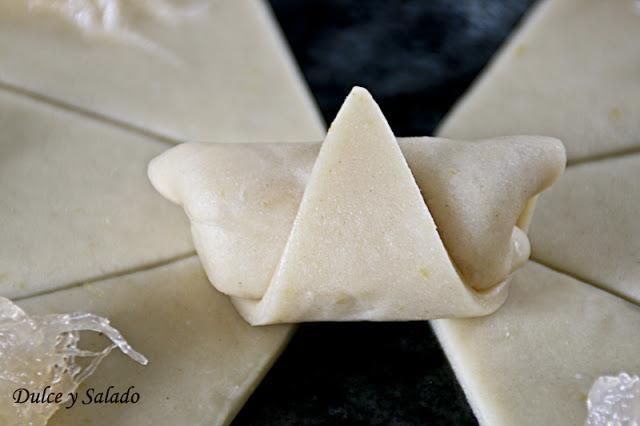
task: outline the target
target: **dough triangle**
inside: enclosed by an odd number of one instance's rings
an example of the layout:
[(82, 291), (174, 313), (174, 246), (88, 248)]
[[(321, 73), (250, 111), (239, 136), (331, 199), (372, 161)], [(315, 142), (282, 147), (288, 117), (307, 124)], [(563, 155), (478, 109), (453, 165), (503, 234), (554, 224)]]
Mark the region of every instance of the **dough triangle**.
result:
[(248, 321), (255, 324), (294, 321), (369, 319), (415, 319), (453, 315), (476, 315), (485, 314), (498, 307), (505, 298), (500, 285), (490, 293), (491, 302), (487, 305), (478, 302), (473, 291), (466, 287), (458, 275), (437, 232), (436, 227), (394, 136), (379, 108), (367, 91), (361, 88), (354, 88), (330, 128), (314, 166), (277, 271), (261, 303), (234, 298), (235, 304)]

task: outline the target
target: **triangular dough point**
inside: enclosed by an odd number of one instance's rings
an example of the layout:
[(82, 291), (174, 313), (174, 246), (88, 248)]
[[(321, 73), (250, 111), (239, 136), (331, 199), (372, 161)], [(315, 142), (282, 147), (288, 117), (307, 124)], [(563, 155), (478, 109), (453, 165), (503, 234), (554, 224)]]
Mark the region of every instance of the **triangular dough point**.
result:
[(448, 256), (435, 225), (394, 136), (379, 108), (367, 91), (361, 88), (354, 88), (338, 114), (327, 135), (313, 169), (277, 272), (261, 303), (234, 298), (235, 304), (248, 321), (255, 324), (277, 322), (343, 319), (348, 320), (420, 319), (456, 315), (470, 316), (489, 313), (500, 305), (506, 296), (501, 285), (489, 293), (486, 305), (462, 282)]

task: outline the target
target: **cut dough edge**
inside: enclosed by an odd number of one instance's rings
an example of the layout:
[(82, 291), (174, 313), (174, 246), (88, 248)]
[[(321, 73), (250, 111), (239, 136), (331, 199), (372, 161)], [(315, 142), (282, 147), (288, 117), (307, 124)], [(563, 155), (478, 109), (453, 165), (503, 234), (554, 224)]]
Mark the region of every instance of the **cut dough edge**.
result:
[[(226, 142), (235, 142), (315, 139), (324, 133), (325, 127), (316, 105), (267, 2), (242, 0), (237, 2), (213, 2), (196, 15), (170, 22), (147, 16), (125, 4), (117, 13), (136, 15), (131, 26), (138, 25), (152, 36), (171, 45), (176, 54), (186, 61), (180, 64), (168, 62), (148, 51), (127, 44), (87, 34), (56, 14), (18, 10), (10, 4), (0, 5), (0, 9), (8, 7), (6, 26), (2, 32), (8, 42), (0, 45), (0, 49), (13, 54), (16, 38), (34, 51), (28, 63), (20, 59), (0, 67), (0, 89), (36, 98), (62, 109), (74, 110), (128, 130), (175, 144), (190, 141), (222, 140)], [(51, 60), (52, 55), (68, 54), (73, 58), (89, 44), (96, 48), (86, 52), (80, 68), (70, 68)], [(132, 70), (133, 85), (122, 85), (119, 73), (103, 73), (112, 58), (120, 59), (124, 67)], [(266, 102), (272, 107), (260, 114), (267, 119), (251, 118), (251, 114), (236, 114), (235, 111), (258, 111)], [(51, 76), (64, 76), (70, 73), (77, 73), (76, 85), (66, 85)], [(209, 60), (211, 46), (229, 64), (221, 68), (216, 61)], [(132, 89), (139, 100), (131, 101), (113, 94)], [(45, 48), (37, 44), (38, 38), (47, 37), (48, 32), (59, 33), (59, 38), (46, 39)], [(158, 85), (148, 78), (149, 71), (157, 71), (164, 85)], [(165, 91), (168, 81), (181, 81), (179, 90)], [(218, 123), (203, 110), (212, 110), (226, 119)], [(196, 116), (194, 120), (173, 120), (172, 114), (178, 116), (190, 113)], [(203, 96), (202, 83), (209, 92), (222, 91), (222, 97)], [(160, 109), (152, 106), (163, 102), (171, 106)], [(27, 25), (29, 19), (39, 22), (39, 26)], [(102, 98), (102, 102), (95, 103), (95, 94)], [(236, 52), (253, 51), (250, 56)], [(178, 38), (171, 35), (177, 27)], [(33, 68), (43, 70), (40, 76)]]
[[(0, 81), (0, 93), (5, 93), (32, 100), (35, 102), (44, 104), (54, 109), (75, 114), (117, 129), (150, 139), (163, 144), (168, 148), (191, 142), (173, 137), (169, 134), (161, 133), (142, 127), (138, 127), (134, 122), (121, 121), (109, 116), (101, 114), (92, 110), (73, 105), (49, 96), (43, 92), (33, 92), (26, 88)], [(613, 151), (584, 158), (577, 161), (567, 160), (566, 169), (586, 164), (637, 155), (640, 151), (640, 146), (619, 151)], [(526, 231), (528, 227), (537, 198), (532, 200), (526, 210), (518, 221), (518, 227)], [(451, 139), (441, 136), (428, 136), (433, 138), (444, 139)], [(399, 140), (412, 139), (416, 137), (398, 137)], [(212, 140), (204, 143), (226, 143)], [(316, 142), (304, 142), (312, 145)]]
[[(268, 76), (261, 75), (253, 76), (251, 82), (254, 87), (270, 87), (279, 92), (287, 92), (283, 95), (274, 98), (272, 111), (281, 116), (286, 116), (288, 111), (297, 111), (292, 114), (299, 116), (301, 120), (292, 120), (298, 122), (296, 134), (296, 139), (310, 138), (315, 140), (321, 137), (324, 131), (321, 119), (304, 83), (299, 77), (299, 73), (286, 47), (285, 43), (265, 5), (261, 1), (257, 8), (261, 14), (259, 25), (252, 27), (260, 39), (271, 39), (271, 35), (275, 35), (276, 42), (268, 44), (267, 48), (262, 50), (265, 55), (261, 62), (271, 68), (276, 68), (277, 74), (286, 77), (282, 80), (278, 79), (275, 83), (269, 80)], [(30, 91), (27, 87), (16, 86), (14, 91), (12, 87), (4, 87), (0, 82), (0, 91), (4, 94), (13, 94), (22, 98), (27, 98), (46, 105), (58, 111), (72, 113), (110, 127), (121, 130), (128, 133), (132, 136), (146, 136), (164, 143), (180, 142), (172, 140), (169, 136), (155, 134), (147, 135), (145, 127), (133, 128), (127, 123), (109, 119), (108, 115), (103, 116), (97, 113), (90, 108), (84, 109), (82, 104), (68, 103), (66, 99), (55, 97), (47, 91)], [(22, 295), (20, 304), (38, 303), (43, 300), (60, 297), (64, 294), (79, 293), (86, 289), (101, 290), (104, 286), (103, 279), (107, 281), (134, 278), (140, 273), (162, 267), (167, 265), (140, 265), (133, 266), (134, 272), (129, 268), (125, 271), (114, 271), (104, 275), (98, 275), (89, 277), (90, 284), (85, 286), (78, 281), (68, 282), (60, 284), (66, 288), (60, 288), (49, 290), (44, 294), (36, 296)], [(228, 423), (250, 393), (253, 387), (266, 371), (269, 363), (265, 363), (262, 367), (256, 367), (247, 380), (236, 387), (230, 397), (229, 405), (224, 407), (218, 412), (208, 418), (201, 419), (203, 424), (211, 424), (212, 418), (217, 423)], [(269, 357), (273, 360), (284, 347), (294, 328), (287, 325), (286, 330), (287, 338), (283, 339), (280, 335), (274, 336), (269, 328), (264, 328), (259, 332), (265, 335), (264, 339), (269, 341), (269, 347), (263, 350), (253, 351), (253, 357), (260, 360)], [(224, 311), (229, 314), (224, 318), (225, 322), (221, 329), (238, 324), (246, 325), (233, 309)], [(266, 139), (279, 139), (280, 135), (275, 138), (272, 134), (286, 131), (286, 126), (268, 126), (266, 133)], [(245, 140), (251, 140), (259, 138), (243, 135), (243, 128), (238, 126), (239, 131), (232, 136)], [(162, 420), (174, 424), (181, 422), (184, 418), (172, 419), (168, 417), (152, 424), (163, 423)], [(239, 359), (233, 362), (238, 364), (238, 369), (252, 363)], [(172, 268), (176, 261), (173, 256), (159, 263), (169, 263)], [(108, 415), (103, 421), (106, 424), (119, 424), (119, 421), (111, 421)], [(117, 308), (122, 309), (128, 305), (128, 301), (124, 300)], [(248, 21), (248, 19), (233, 20), (234, 25)], [(111, 368), (104, 366), (117, 361), (109, 361), (110, 356), (101, 368)], [(120, 319), (108, 315), (114, 323), (119, 323)], [(63, 303), (58, 306), (50, 306), (53, 310), (62, 309)], [(218, 103), (227, 108), (226, 100), (222, 99)], [(145, 424), (145, 418), (132, 424)], [(127, 327), (121, 327), (125, 334), (130, 334)], [(237, 13), (237, 18), (245, 18), (244, 13)], [(106, 379), (100, 384), (111, 384), (110, 379)], [(98, 370), (98, 375), (104, 379), (105, 375)], [(287, 66), (281, 66), (283, 56)], [(228, 370), (237, 368), (233, 363)], [(126, 312), (119, 318), (127, 318)], [(147, 319), (143, 317), (140, 323), (144, 323)], [(229, 353), (233, 353), (232, 348), (227, 348)], [(59, 412), (58, 417), (64, 417), (63, 413)], [(171, 402), (167, 402), (163, 405), (171, 406)], [(70, 424), (63, 420), (59, 421), (63, 424)], [(186, 260), (197, 262), (196, 258)], [(79, 304), (84, 311), (84, 304)], [(212, 287), (207, 284), (208, 291)], [(178, 253), (177, 257), (185, 256)], [(189, 388), (183, 393), (188, 394)], [(246, 2), (255, 10), (252, 4)], [(254, 73), (253, 67), (245, 67), (251, 69)], [(91, 416), (99, 417), (88, 412)], [(136, 337), (136, 341), (142, 340)], [(226, 300), (225, 306), (229, 305)], [(162, 413), (167, 411), (158, 410)], [(79, 415), (78, 421), (82, 420)], [(136, 270), (140, 268), (145, 270)]]
[[(530, 44), (519, 44), (536, 31), (540, 33), (545, 30), (548, 35), (556, 35), (556, 38), (569, 40), (573, 37), (568, 33), (563, 35), (558, 29), (566, 27), (568, 17), (563, 15), (562, 11), (567, 12), (565, 6), (570, 8), (576, 6), (581, 8), (580, 13), (575, 13), (571, 18), (589, 15), (594, 16), (591, 9), (601, 11), (606, 7), (617, 8), (617, 13), (624, 9), (626, 14), (625, 19), (638, 20), (633, 11), (633, 2), (620, 2), (605, 4), (596, 2), (560, 1), (549, 0), (540, 2), (513, 34), (510, 40), (493, 59), (482, 75), (440, 126), (441, 135), (452, 137), (456, 136), (463, 137), (465, 132), (479, 136), (489, 136), (503, 133), (505, 126), (496, 130), (493, 126), (492, 117), (496, 115), (496, 103), (491, 104), (491, 99), (487, 100), (487, 96), (500, 101), (498, 106), (506, 111), (516, 110), (526, 104), (526, 97), (506, 97), (501, 88), (505, 74), (496, 71), (506, 59), (506, 55), (519, 55), (538, 54), (535, 50), (540, 45)], [(518, 416), (520, 412), (528, 412), (530, 422), (548, 414), (549, 410), (543, 405), (537, 405), (539, 411), (532, 413), (525, 404), (516, 404), (516, 395), (526, 391), (531, 387), (515, 381), (519, 376), (518, 370), (510, 374), (502, 371), (498, 368), (492, 371), (497, 378), (505, 374), (514, 382), (513, 391), (499, 396), (503, 399), (497, 402), (490, 389), (471, 387), (470, 383), (480, 383), (483, 379), (479, 377), (486, 373), (483, 363), (486, 357), (479, 353), (474, 356), (463, 356), (459, 350), (455, 350), (448, 339), (456, 335), (451, 329), (442, 327), (437, 336), (444, 347), (469, 400), (482, 425), (493, 425), (528, 424), (526, 419), (514, 420), (514, 416)], [(582, 166), (593, 166), (604, 160), (622, 159), (637, 154), (638, 147), (637, 140), (599, 137), (597, 141), (592, 135), (588, 135), (590, 144), (579, 147), (581, 139), (568, 140), (559, 133), (544, 131), (546, 125), (554, 126), (555, 121), (548, 122), (544, 120), (529, 120), (524, 114), (522, 122), (526, 125), (537, 127), (538, 131), (561, 137), (566, 142), (568, 149), (571, 142), (578, 142), (573, 147), (573, 155), (569, 155), (568, 175)], [(625, 129), (633, 129), (634, 125), (624, 122), (628, 117), (632, 117), (637, 108), (628, 110), (622, 109), (597, 108), (574, 119), (569, 119), (558, 113), (559, 122), (563, 122), (567, 129), (586, 129), (591, 132), (590, 123), (601, 123), (605, 120), (618, 120), (612, 128), (621, 134), (628, 136)], [(606, 288), (601, 283), (581, 276), (566, 264), (560, 265), (556, 262), (550, 262), (548, 267), (546, 262), (541, 262), (544, 266), (540, 266), (561, 275), (565, 275), (575, 282), (575, 287), (585, 288), (606, 298), (612, 297), (618, 302), (626, 300), (635, 306), (639, 304)], [(542, 71), (540, 80), (551, 81), (552, 87), (558, 75), (552, 71), (562, 66), (564, 59), (573, 55), (573, 50), (586, 52), (595, 38), (599, 41), (606, 38), (583, 37), (585, 43), (577, 43), (564, 53), (556, 51), (556, 55), (547, 55), (547, 69), (550, 73)], [(586, 418), (586, 401), (582, 400), (577, 402), (573, 399), (567, 405), (575, 406), (577, 415), (572, 416), (571, 420), (561, 417), (538, 421), (533, 424), (546, 423), (550, 424), (561, 423), (583, 424)], [(623, 369), (633, 374), (640, 371), (640, 367), (635, 361), (637, 354), (627, 357), (628, 362), (617, 362), (617, 370), (606, 371), (606, 367), (596, 374), (617, 374)], [(612, 337), (608, 345), (604, 344), (601, 349), (597, 343), (598, 352), (613, 353), (612, 348), (616, 348), (618, 343), (625, 344), (629, 341), (634, 334)], [(564, 343), (563, 339), (548, 338), (540, 340), (540, 347), (562, 350)], [(588, 333), (589, 326), (578, 321), (566, 335)], [(595, 82), (592, 86), (607, 90), (607, 81), (628, 81), (623, 79), (602, 78), (600, 82)], [(629, 26), (617, 24), (616, 31), (603, 31), (602, 34), (618, 34), (618, 39), (633, 40), (628, 34), (623, 37), (619, 36), (619, 31)], [(535, 225), (532, 225), (532, 242), (534, 249), (532, 255), (532, 264), (538, 264), (537, 259), (535, 239)], [(537, 402), (536, 398), (543, 397), (548, 388), (541, 386), (536, 393), (531, 394), (531, 402)], [(601, 28), (608, 29), (612, 24), (607, 13), (602, 15), (602, 22), (598, 22)], [(510, 311), (510, 316), (502, 317), (504, 324), (523, 315), (519, 312)], [(623, 52), (616, 58), (610, 55), (614, 63), (619, 65), (623, 58), (636, 58)], [(558, 229), (562, 229), (563, 221), (572, 220), (566, 215), (552, 217), (560, 224)], [(533, 106), (541, 109), (546, 108), (554, 102), (537, 101)], [(560, 302), (548, 299), (548, 306), (558, 310), (562, 309)], [(530, 371), (535, 371), (535, 367), (526, 364), (521, 367), (522, 373), (526, 374)], [(476, 336), (491, 338), (491, 333), (479, 329)], [(515, 128), (523, 131), (520, 120), (510, 119)], [(564, 392), (556, 397), (560, 403), (568, 399), (568, 393)], [(565, 75), (578, 82), (579, 73), (569, 72)], [(490, 415), (495, 413), (498, 405), (503, 422), (496, 421), (497, 417)], [(525, 71), (524, 73), (514, 72), (512, 77), (517, 78), (530, 75)], [(570, 353), (567, 358), (572, 359), (580, 355), (580, 350), (576, 348), (576, 354)], [(582, 390), (589, 389), (591, 377), (584, 382)], [(630, 101), (638, 98), (628, 94), (625, 100)], [(546, 197), (551, 194), (544, 194), (539, 202), (544, 204)], [(448, 321), (436, 321), (431, 324), (446, 324)], [(622, 145), (630, 143), (636, 147), (626, 148)], [(548, 25), (552, 19), (556, 30)], [(585, 249), (574, 245), (568, 249)], [(499, 316), (504, 313), (501, 308), (495, 315)], [(598, 207), (582, 205), (582, 209)], [(508, 310), (509, 298), (503, 308)], [(514, 352), (512, 358), (517, 359), (518, 352)], [(535, 321), (531, 321), (530, 327), (535, 326)], [(490, 79), (496, 80), (492, 84), (488, 84)], [(470, 119), (475, 123), (467, 126)], [(563, 180), (561, 178), (557, 185), (562, 185)], [(558, 363), (556, 358), (549, 364)], [(544, 21), (543, 28), (537, 25)], [(527, 81), (522, 80), (522, 89)], [(558, 93), (558, 98), (562, 99), (562, 93)], [(494, 344), (495, 348), (500, 349), (499, 344)], [(568, 382), (577, 379), (569, 377)], [(636, 21), (631, 25), (636, 29)], [(618, 100), (608, 106), (613, 107)], [(524, 131), (532, 131), (528, 126)], [(561, 74), (559, 82), (564, 81)], [(608, 49), (613, 53), (617, 49)], [(616, 316), (615, 309), (611, 316)], [(497, 329), (501, 324), (496, 322)], [(606, 361), (600, 364), (607, 366)], [(626, 229), (629, 234), (632, 229)], [(532, 84), (536, 85), (537, 78)], [(563, 306), (570, 306), (570, 302)], [(562, 360), (562, 355), (557, 358)], [(535, 347), (531, 351), (535, 353)], [(570, 130), (569, 134), (575, 133)], [(593, 29), (593, 24), (589, 30)], [(507, 117), (511, 117), (507, 112)], [(523, 346), (527, 346), (526, 341)]]
[[(619, 174), (618, 165), (639, 155), (637, 106), (635, 60), (637, 48), (628, 42), (634, 37), (627, 29), (637, 30), (638, 17), (632, 2), (616, 1), (607, 4), (574, 0), (548, 0), (538, 2), (462, 98), (456, 104), (438, 129), (442, 136), (491, 135), (514, 129), (538, 130), (563, 138), (569, 153), (567, 172), (541, 199), (538, 205), (543, 208), (535, 217), (530, 234), (532, 245), (532, 259), (637, 304), (640, 300), (640, 293), (635, 282), (640, 275), (637, 260), (639, 247), (631, 241), (637, 227), (629, 211), (639, 193), (629, 184), (634, 177)], [(585, 176), (583, 172), (590, 168), (611, 168), (611, 185), (607, 187)], [(591, 35), (594, 22), (604, 29), (600, 38)], [(575, 64), (580, 64), (587, 72), (574, 73)], [(507, 114), (496, 119), (498, 107), (504, 109)], [(591, 187), (599, 188), (600, 192), (588, 197)], [(574, 178), (574, 173), (582, 173), (585, 178), (580, 181)], [(521, 96), (513, 96), (517, 87)], [(551, 99), (559, 101), (555, 107)]]
[[(478, 415), (480, 420), (485, 420), (484, 424), (510, 424), (498, 422), (494, 423), (486, 421), (492, 418), (493, 413), (488, 415), (483, 411), (487, 410), (483, 403), (475, 400), (476, 393), (468, 390), (478, 385), (474, 384), (474, 377), (462, 373), (458, 367), (464, 364), (458, 357), (459, 351), (453, 348), (450, 343), (441, 337), (444, 348), (455, 369), (457, 377), (463, 387), (469, 398), (475, 413)], [(129, 279), (135, 276), (139, 276), (150, 273), (154, 274), (165, 269), (189, 263), (197, 263), (197, 259), (194, 257), (174, 262), (168, 265), (152, 268), (148, 270), (115, 278), (109, 279), (72, 289), (54, 291), (56, 293), (82, 291), (87, 290), (99, 299), (104, 298), (106, 287), (111, 283), (115, 283), (112, 285), (126, 285), (117, 283), (122, 279)], [(549, 268), (534, 261), (530, 261), (528, 268), (534, 267), (539, 270), (544, 270), (546, 274), (555, 277), (559, 277), (563, 281), (568, 281), (574, 284), (584, 285), (596, 294), (609, 299), (627, 303), (615, 296), (605, 292), (598, 288), (593, 287), (590, 283), (580, 281)], [(107, 367), (108, 369), (104, 375), (100, 374), (100, 368), (95, 379), (89, 381), (89, 384), (97, 388), (104, 383), (112, 384), (113, 380), (109, 373), (113, 367)], [(56, 296), (49, 294), (50, 295), (30, 297), (24, 300), (19, 303), (31, 313), (30, 306), (42, 306), (38, 301)], [(434, 321), (432, 324), (443, 323), (447, 321), (452, 321), (456, 322), (465, 321), (483, 321), (494, 317), (490, 317), (477, 319), (441, 320)], [(45, 308), (48, 311), (64, 310), (65, 308), (56, 304), (48, 303)], [(268, 368), (265, 364), (265, 370), (261, 372), (255, 378), (255, 384)], [(118, 360), (118, 364), (125, 364), (130, 362), (123, 357), (123, 359)], [(582, 390), (590, 384), (586, 380), (581, 382)], [(69, 423), (65, 416), (61, 424), (76, 424), (74, 423)], [(603, 371), (596, 374), (615, 373), (617, 371)], [(127, 336), (129, 328), (125, 327), (123, 331), (123, 335)], [(435, 325), (436, 332), (440, 335), (439, 327)], [(64, 416), (64, 414), (57, 414), (54, 420), (60, 416)], [(240, 403), (234, 409), (239, 409), (242, 403)], [(516, 278), (517, 282), (526, 278)], [(205, 282), (206, 286), (210, 287), (209, 282)], [(132, 364), (131, 368), (139, 368)], [(175, 282), (170, 285), (175, 288)], [(119, 327), (117, 320), (114, 324)], [(144, 353), (147, 355), (152, 355), (152, 353)], [(52, 425), (58, 424), (53, 421)], [(262, 326), (257, 329), (264, 329)], [(501, 311), (493, 315), (498, 315)], [(105, 420), (107, 425), (109, 420)], [(141, 339), (135, 339), (136, 342)], [(166, 276), (166, 273), (161, 274)], [(215, 296), (220, 298), (220, 295)], [(185, 289), (178, 289), (180, 291)], [(103, 424), (99, 422), (96, 424)]]
[[(640, 151), (640, 145), (636, 135), (638, 130), (636, 70), (634, 37), (626, 31), (631, 28), (637, 31), (637, 14), (632, 3), (622, 0), (608, 4), (575, 0), (541, 0), (535, 4), (466, 92), (457, 102), (438, 127), (436, 134), (446, 137), (488, 137), (516, 133), (539, 133), (560, 138), (567, 147), (568, 165), (587, 163), (609, 157), (622, 156)], [(603, 37), (592, 37), (594, 24), (609, 30), (602, 32)], [(585, 72), (576, 74), (574, 64), (582, 64)]]
[[(513, 281), (510, 297), (502, 308), (491, 316), (479, 318), (433, 320), (431, 324), (481, 425), (520, 425), (555, 424), (560, 418), (563, 424), (582, 424), (586, 418), (586, 395), (593, 381), (599, 376), (638, 371), (640, 366), (637, 356), (637, 341), (634, 331), (640, 323), (640, 307), (588, 283), (576, 279), (531, 260)], [(616, 353), (602, 350), (601, 345), (618, 348)], [(585, 319), (584, 324), (572, 325), (574, 318)], [(564, 300), (563, 305), (548, 303), (557, 298)], [(532, 335), (530, 324), (537, 324)], [(549, 335), (555, 336), (549, 343)]]
[[(532, 228), (533, 259), (552, 268), (587, 282), (636, 304), (640, 304), (640, 291), (636, 281), (640, 274), (640, 244), (637, 239), (639, 229), (636, 212), (640, 206), (640, 193), (636, 183), (640, 175), (640, 153), (580, 164), (568, 170), (566, 174), (541, 200), (542, 209), (533, 221)], [(557, 217), (572, 217), (571, 223), (558, 224)]]
[(85, 278), (62, 284), (56, 287), (22, 295), (10, 298), (13, 302), (20, 302), (34, 298), (49, 295), (61, 291), (70, 290), (79, 287), (97, 284), (104, 281), (121, 278), (125, 278), (129, 276), (170, 265), (193, 257), (197, 257), (196, 251), (192, 250), (187, 252), (155, 261), (150, 263), (146, 263), (120, 270), (115, 270), (102, 274)]
[[(130, 132), (11, 92), (0, 91), (0, 109), (4, 125), (0, 150), (6, 163), (0, 172), (2, 177), (3, 202), (0, 207), (4, 232), (0, 251), (0, 285), (2, 295), (15, 299), (49, 292), (57, 288), (65, 288), (80, 282), (92, 281), (168, 261), (191, 253), (194, 249), (181, 211), (169, 208), (161, 197), (156, 196), (144, 173), (144, 167), (148, 160), (167, 147), (166, 143)], [(83, 180), (68, 170), (86, 174)], [(76, 259), (66, 268), (60, 268), (71, 258)], [(130, 206), (129, 213), (123, 214), (122, 205)]]
[(32, 100), (60, 111), (70, 113), (102, 124), (129, 133), (133, 136), (141, 136), (145, 138), (152, 139), (169, 147), (184, 143), (185, 141), (167, 134), (148, 129), (143, 127), (139, 127), (136, 123), (124, 121), (118, 119), (77, 105), (67, 103), (63, 100), (51, 97), (44, 92), (31, 91), (29, 88), (14, 85), (0, 80), (0, 93), (4, 93)]
[[(287, 325), (255, 328), (240, 319), (228, 299), (214, 290), (208, 282), (196, 256), (150, 269), (25, 299), (17, 303), (30, 314), (91, 311), (109, 317), (113, 325), (120, 330), (133, 346), (150, 359), (149, 365), (142, 367), (119, 355), (108, 356), (95, 374), (79, 389), (82, 394), (91, 386), (98, 391), (112, 385), (123, 391), (132, 384), (141, 395), (144, 403), (117, 406), (79, 405), (70, 410), (58, 410), (49, 425), (78, 425), (86, 423), (87, 418), (97, 425), (119, 424), (126, 419), (127, 424), (174, 424), (190, 418), (189, 424), (226, 424), (233, 418), (291, 338), (295, 328)], [(188, 367), (203, 377), (198, 383), (202, 389), (191, 392), (194, 383), (185, 372)], [(91, 337), (81, 342), (83, 347), (99, 346), (100, 338)], [(246, 357), (245, 362), (239, 362), (239, 358)]]
[[(81, 104), (77, 105), (69, 103), (62, 99), (54, 98), (43, 92), (32, 91), (31, 89), (0, 81), (0, 95), (18, 98), (26, 102), (33, 102), (38, 108), (43, 107), (58, 111), (62, 114), (67, 114), (74, 119), (87, 120), (105, 128), (109, 131), (120, 131), (129, 135), (124, 139), (138, 139), (142, 138), (169, 148), (183, 142), (174, 138), (167, 134), (160, 134), (151, 129), (140, 127), (134, 122), (120, 121), (116, 118), (101, 113), (85, 107)], [(101, 271), (95, 275), (91, 274), (84, 275), (70, 281), (57, 283), (55, 288), (38, 289), (21, 292), (16, 295), (8, 295), (14, 299), (23, 299), (34, 295), (50, 293), (59, 289), (65, 289), (84, 282), (91, 282), (114, 276), (120, 276), (128, 271), (132, 273), (141, 268), (143, 269), (168, 262), (176, 258), (180, 258), (191, 255), (193, 250), (183, 251), (178, 251), (167, 257), (149, 262), (142, 261), (138, 264), (130, 264), (124, 270)], [(292, 60), (288, 57), (286, 62), (296, 76), (299, 74)], [(310, 108), (315, 111), (315, 107), (308, 96), (306, 98), (309, 102)], [(284, 40), (278, 34), (278, 43), (283, 44)], [(0, 270), (0, 279), (5, 274)], [(266, 8), (263, 13), (269, 13)], [(259, 8), (265, 8), (262, 4)]]

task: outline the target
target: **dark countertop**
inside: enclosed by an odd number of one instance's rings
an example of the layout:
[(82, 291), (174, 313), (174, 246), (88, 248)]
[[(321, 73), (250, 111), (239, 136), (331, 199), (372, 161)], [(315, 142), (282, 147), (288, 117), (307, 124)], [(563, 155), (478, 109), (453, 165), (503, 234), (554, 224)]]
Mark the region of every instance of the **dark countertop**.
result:
[[(325, 119), (329, 124), (352, 85), (361, 85), (370, 90), (398, 136), (431, 135), (440, 120), (483, 68), (533, 2), (529, 0), (487, 0), (375, 1), (363, 2), (342, 0), (316, 1), (270, 0), (271, 5)], [(302, 325), (283, 354), (234, 421), (234, 425), (473, 425), (477, 423), (446, 359), (427, 322), (405, 323), (319, 323)]]

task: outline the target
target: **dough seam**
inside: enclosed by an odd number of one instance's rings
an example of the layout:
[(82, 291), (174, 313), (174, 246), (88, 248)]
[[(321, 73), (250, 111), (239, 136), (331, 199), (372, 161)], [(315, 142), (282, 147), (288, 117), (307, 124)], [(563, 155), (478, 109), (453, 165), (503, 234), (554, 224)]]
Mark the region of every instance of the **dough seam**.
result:
[(640, 307), (640, 302), (629, 297), (620, 292), (608, 287), (605, 285), (586, 278), (578, 274), (565, 270), (560, 267), (551, 264), (537, 258), (532, 253), (529, 260), (555, 272), (565, 275), (577, 281), (585, 284), (610, 294), (613, 296)]
[(635, 156), (640, 154), (640, 141), (639, 146), (631, 147), (624, 148), (619, 150), (614, 150), (607, 153), (596, 154), (571, 161), (572, 160), (567, 160), (567, 168), (581, 165), (595, 163), (611, 159), (616, 159)]
[(83, 280), (79, 280), (59, 286), (55, 288), (39, 291), (13, 298), (10, 299), (15, 302), (50, 294), (79, 287), (85, 285), (93, 285), (108, 280), (116, 278), (120, 278), (166, 266), (197, 256), (196, 252), (193, 250), (187, 253), (178, 255), (165, 259), (125, 269), (107, 273), (92, 277)]
[(131, 123), (119, 120), (116, 118), (77, 106), (49, 96), (45, 94), (40, 93), (0, 80), (0, 92), (5, 92), (17, 96), (21, 98), (30, 100), (39, 104), (43, 104), (57, 110), (76, 115), (104, 125), (157, 141), (166, 145), (173, 146), (184, 142), (166, 135), (158, 133)]

